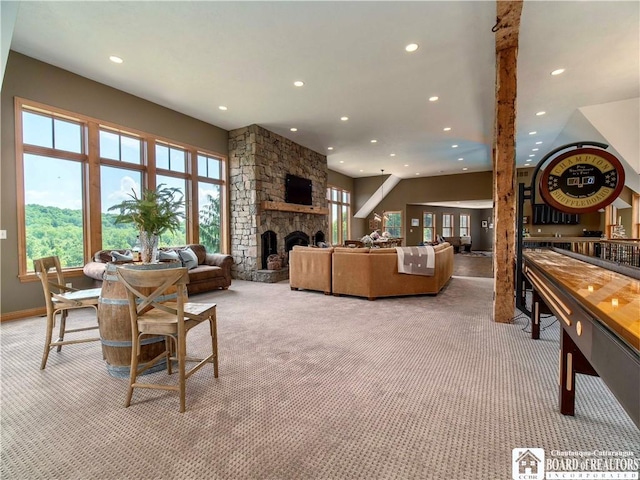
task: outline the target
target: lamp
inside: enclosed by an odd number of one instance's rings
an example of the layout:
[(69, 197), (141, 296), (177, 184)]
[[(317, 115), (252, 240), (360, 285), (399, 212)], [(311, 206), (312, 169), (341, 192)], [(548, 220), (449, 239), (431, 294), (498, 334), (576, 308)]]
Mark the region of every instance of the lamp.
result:
[[(374, 210), (373, 215), (375, 223), (376, 222), (382, 222), (383, 218), (385, 219), (383, 220), (388, 220), (388, 216), (384, 214), (384, 210), (383, 212), (383, 216), (381, 216), (376, 212)], [(381, 202), (384, 198), (384, 189), (383, 191), (384, 179), (383, 175), (384, 173), (384, 169), (381, 169), (382, 184), (381, 185)]]

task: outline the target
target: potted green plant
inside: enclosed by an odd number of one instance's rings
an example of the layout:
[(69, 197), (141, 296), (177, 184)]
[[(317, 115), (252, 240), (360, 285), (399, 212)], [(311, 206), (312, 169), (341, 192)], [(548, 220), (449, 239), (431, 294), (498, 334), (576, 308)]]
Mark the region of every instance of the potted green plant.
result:
[(116, 218), (114, 223), (132, 223), (138, 228), (142, 263), (150, 263), (155, 262), (159, 236), (167, 231), (175, 232), (179, 228), (184, 217), (183, 209), (184, 205), (183, 195), (178, 188), (170, 187), (161, 184), (155, 189), (143, 189), (140, 197), (132, 188), (132, 194), (128, 194), (131, 198), (109, 208), (109, 211), (115, 210), (120, 212)]

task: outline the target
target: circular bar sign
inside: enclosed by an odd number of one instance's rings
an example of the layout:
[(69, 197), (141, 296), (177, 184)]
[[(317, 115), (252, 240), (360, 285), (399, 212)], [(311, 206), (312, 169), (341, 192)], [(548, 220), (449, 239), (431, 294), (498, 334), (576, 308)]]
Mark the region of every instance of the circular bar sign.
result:
[(624, 168), (618, 159), (610, 153), (603, 150), (592, 148), (582, 148), (567, 152), (557, 157), (545, 168), (539, 184), (540, 193), (545, 203), (560, 211), (573, 214), (593, 212), (605, 207), (612, 203), (619, 195), (623, 188), (625, 179)]

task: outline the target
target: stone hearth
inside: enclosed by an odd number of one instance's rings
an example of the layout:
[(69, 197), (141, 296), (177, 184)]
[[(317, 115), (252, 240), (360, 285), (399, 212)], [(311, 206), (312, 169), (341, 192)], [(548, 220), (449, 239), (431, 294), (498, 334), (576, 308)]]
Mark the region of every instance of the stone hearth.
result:
[[(230, 210), (230, 224), (231, 254), (234, 258), (233, 277), (238, 279), (267, 282), (280, 281), (288, 278), (288, 269), (284, 268), (280, 271), (266, 271), (266, 256), (273, 253), (287, 253), (286, 241), (289, 235), (295, 234), (294, 245), (306, 236), (307, 242), (313, 244), (319, 231), (322, 237), (328, 230), (328, 215), (263, 209), (262, 201), (285, 202), (285, 178), (288, 173), (312, 180), (313, 207), (326, 208), (327, 167), (326, 156), (308, 149), (257, 125), (252, 125), (229, 132)], [(263, 241), (270, 243), (263, 246)]]

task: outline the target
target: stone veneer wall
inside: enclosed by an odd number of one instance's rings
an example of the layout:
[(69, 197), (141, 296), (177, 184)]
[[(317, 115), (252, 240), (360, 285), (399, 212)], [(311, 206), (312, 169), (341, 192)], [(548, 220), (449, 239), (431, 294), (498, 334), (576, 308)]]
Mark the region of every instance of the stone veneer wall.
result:
[(257, 125), (229, 131), (229, 148), (230, 222), (231, 254), (234, 259), (233, 278), (247, 280), (259, 280), (258, 271), (262, 266), (261, 249), (261, 235), (270, 229), (276, 233), (278, 252), (284, 252), (284, 237), (294, 231), (301, 231), (312, 237), (318, 231), (322, 231), (328, 240), (328, 216), (324, 215), (261, 210), (261, 201), (285, 201), (285, 176), (289, 173), (312, 180), (313, 207), (327, 207), (326, 192), (328, 171), (326, 157)]

